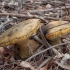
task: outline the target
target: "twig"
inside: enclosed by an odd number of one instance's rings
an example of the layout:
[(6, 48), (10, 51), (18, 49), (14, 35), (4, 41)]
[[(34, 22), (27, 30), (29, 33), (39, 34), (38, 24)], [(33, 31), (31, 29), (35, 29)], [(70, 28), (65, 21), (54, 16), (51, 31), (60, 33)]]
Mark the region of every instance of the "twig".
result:
[[(43, 35), (42, 27), (40, 27), (40, 31), (42, 39), (44, 43), (47, 48), (51, 46), (45, 38), (44, 33)], [(52, 50), (49, 50), (50, 54), (51, 56), (52, 54)]]
[(40, 34), (44, 43), (45, 43), (45, 46), (48, 47), (50, 46), (46, 39), (45, 39), (42, 29), (41, 25), (40, 27), (39, 31), (40, 29)]
[[(48, 9), (40, 10), (29, 10), (29, 12), (45, 12), (54, 11), (55, 10), (56, 11), (61, 9), (59, 8), (50, 8), (52, 9)], [(65, 7), (61, 7), (63, 11), (65, 8)], [(66, 6), (66, 8), (70, 8), (70, 6)]]
[(45, 17), (45, 19), (52, 20), (60, 20), (58, 18), (50, 17)]
[(42, 64), (40, 64), (38, 68), (39, 68), (39, 69), (43, 66), (49, 61), (53, 58), (51, 57), (47, 58)]
[(46, 22), (47, 23), (49, 22), (42, 17), (35, 15), (30, 16), (22, 14), (18, 14), (10, 13), (0, 13), (0, 16), (8, 16), (6, 15), (13, 16), (25, 18), (38, 18)]

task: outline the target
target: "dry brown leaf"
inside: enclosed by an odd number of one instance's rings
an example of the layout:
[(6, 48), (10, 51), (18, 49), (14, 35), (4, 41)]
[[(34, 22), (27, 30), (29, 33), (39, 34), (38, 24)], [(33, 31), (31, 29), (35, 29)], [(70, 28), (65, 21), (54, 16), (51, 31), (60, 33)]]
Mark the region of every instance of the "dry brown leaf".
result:
[(4, 57), (6, 62), (10, 62), (12, 61), (8, 58), (10, 57)]
[(3, 54), (4, 50), (5, 51), (3, 47), (0, 47), (0, 55)]
[(45, 66), (40, 69), (41, 70), (48, 70), (47, 67), (49, 65), (46, 64)]
[(66, 69), (70, 70), (70, 65), (66, 65), (62, 64), (57, 61), (55, 61), (56, 64), (61, 67), (65, 69)]
[(37, 10), (42, 10), (42, 6), (38, 6)]
[(47, 4), (46, 7), (46, 9), (50, 9), (52, 6), (49, 4)]
[(30, 68), (32, 70), (36, 70), (29, 62), (23, 61), (20, 63), (20, 66), (27, 68)]

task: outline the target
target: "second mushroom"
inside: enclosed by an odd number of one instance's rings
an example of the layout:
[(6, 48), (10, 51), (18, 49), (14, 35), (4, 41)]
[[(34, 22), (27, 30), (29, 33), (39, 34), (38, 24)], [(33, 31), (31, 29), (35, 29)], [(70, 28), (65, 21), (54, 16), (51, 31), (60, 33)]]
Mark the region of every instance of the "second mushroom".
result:
[(46, 28), (46, 39), (48, 40), (51, 45), (56, 45), (61, 43), (61, 37), (62, 37), (70, 33), (70, 23), (67, 21), (53, 21), (49, 23), (48, 23), (45, 28)]

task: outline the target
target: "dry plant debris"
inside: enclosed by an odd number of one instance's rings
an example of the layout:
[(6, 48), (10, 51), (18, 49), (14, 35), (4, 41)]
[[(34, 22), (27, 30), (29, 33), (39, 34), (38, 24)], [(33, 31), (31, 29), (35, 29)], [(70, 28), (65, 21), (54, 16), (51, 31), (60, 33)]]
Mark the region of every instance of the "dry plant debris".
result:
[[(21, 28), (18, 28), (18, 30), (22, 28), (20, 26), (18, 24), (19, 23), (26, 20), (31, 19), (40, 19), (41, 21), (39, 28), (34, 33), (36, 32), (36, 34), (32, 35), (34, 34), (29, 35), (28, 40), (28, 44), (30, 45), (26, 45), (27, 41), (27, 39), (25, 45), (24, 43), (22, 44), (23, 43), (16, 45), (9, 45), (9, 46), (4, 43), (4, 45), (0, 45), (0, 70), (68, 70), (70, 69), (69, 65), (70, 67), (70, 34), (68, 34), (70, 30), (68, 31), (64, 31), (65, 35), (60, 34), (62, 33), (63, 27), (70, 28), (70, 24), (69, 26), (70, 20), (70, 0), (0, 0), (0, 44), (2, 41), (5, 42), (5, 39), (2, 38), (3, 34), (5, 34), (7, 30), (12, 29), (11, 31), (16, 28), (14, 27), (17, 25)], [(32, 54), (29, 56), (27, 55), (28, 57), (24, 59), (21, 58), (15, 50), (15, 48), (18, 46), (22, 46), (23, 48), (23, 45), (29, 46), (28, 47), (30, 50), (27, 52), (31, 53), (29, 52), (31, 51)], [(51, 37), (56, 38), (56, 35), (59, 37), (61, 37), (61, 42), (59, 45), (57, 42), (56, 46), (54, 43), (53, 47), (48, 40), (49, 37), (51, 40)], [(54, 36), (48, 37), (47, 35), (49, 30), (53, 30), (52, 35), (55, 30), (57, 34), (53, 35)], [(61, 32), (61, 33), (57, 33), (57, 28), (62, 31)], [(51, 27), (50, 29), (48, 25), (52, 22), (56, 22), (49, 26)], [(33, 52), (31, 46), (36, 47), (34, 51)], [(17, 35), (21, 35), (22, 34), (18, 34), (15, 32)], [(61, 24), (59, 25), (59, 23), (61, 20)], [(58, 49), (54, 49), (57, 48), (58, 45), (59, 47)], [(23, 30), (23, 34), (24, 32), (24, 31), (27, 29)], [(19, 51), (19, 48), (16, 49)], [(57, 25), (59, 26), (57, 27), (55, 26)], [(67, 27), (65, 26), (66, 24), (67, 26)], [(8, 40), (7, 38), (8, 42), (10, 39)], [(19, 40), (18, 40), (19, 42), (21, 41)], [(25, 50), (26, 53), (27, 50)], [(24, 53), (23, 49), (22, 50)], [(58, 21), (58, 24), (57, 23)], [(66, 35), (67, 34), (69, 35)], [(47, 39), (46, 37), (47, 36)]]

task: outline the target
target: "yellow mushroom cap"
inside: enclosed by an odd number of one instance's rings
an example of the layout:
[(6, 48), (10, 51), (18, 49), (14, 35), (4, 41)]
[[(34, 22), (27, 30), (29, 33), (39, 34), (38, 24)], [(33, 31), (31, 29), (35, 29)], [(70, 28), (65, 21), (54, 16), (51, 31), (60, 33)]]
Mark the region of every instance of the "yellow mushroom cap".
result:
[(47, 30), (46, 37), (48, 40), (53, 40), (61, 37), (69, 33), (70, 33), (70, 23), (67, 21), (54, 21), (50, 22), (50, 23), (46, 25)]
[(1, 47), (15, 44), (15, 43), (20, 42), (26, 39), (35, 33), (38, 29), (40, 25), (40, 20), (38, 19), (30, 19), (26, 20), (22, 22), (21, 22), (16, 25), (12, 27), (6, 31), (1, 35), (0, 36), (0, 45)]

